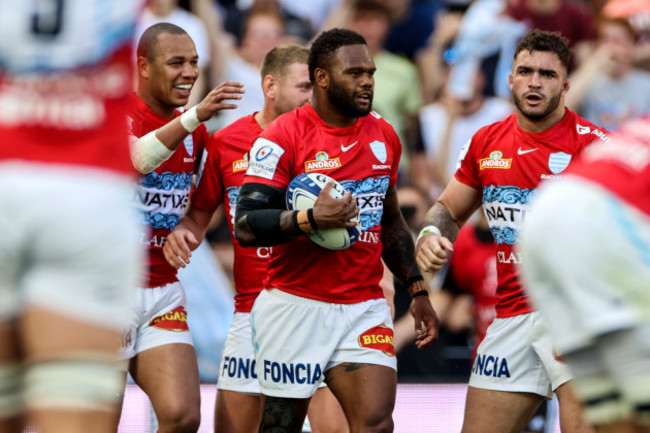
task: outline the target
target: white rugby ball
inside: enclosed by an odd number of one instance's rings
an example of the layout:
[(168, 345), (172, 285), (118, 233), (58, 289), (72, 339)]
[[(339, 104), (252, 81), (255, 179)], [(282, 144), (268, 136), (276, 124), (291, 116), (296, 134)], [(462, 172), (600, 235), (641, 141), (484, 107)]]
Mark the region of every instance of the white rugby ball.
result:
[[(342, 198), (346, 192), (345, 188), (337, 181), (326, 175), (319, 173), (302, 173), (294, 178), (290, 183), (287, 189), (286, 196), (286, 201), (287, 209), (292, 210), (305, 210), (313, 207), (316, 200), (321, 190), (326, 186), (328, 182), (333, 181), (334, 185), (330, 192), (330, 196), (337, 199)], [(348, 248), (357, 241), (361, 233), (361, 224), (358, 216), (350, 220), (357, 223), (356, 227), (348, 228), (343, 227), (331, 229), (323, 229), (315, 230), (306, 234), (309, 239), (316, 244), (324, 248), (332, 250), (342, 250)]]

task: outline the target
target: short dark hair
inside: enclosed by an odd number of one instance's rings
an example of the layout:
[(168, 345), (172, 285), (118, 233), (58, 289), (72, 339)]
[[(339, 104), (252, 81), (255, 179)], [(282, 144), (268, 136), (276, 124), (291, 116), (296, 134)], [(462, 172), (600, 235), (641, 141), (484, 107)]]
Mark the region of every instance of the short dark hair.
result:
[(158, 35), (165, 33), (179, 35), (188, 35), (186, 31), (180, 27), (170, 23), (165, 22), (161, 23), (155, 24), (146, 29), (139, 40), (137, 48), (137, 57), (145, 57), (150, 62), (154, 61), (156, 54), (156, 50), (158, 43)]
[(283, 44), (275, 47), (267, 53), (263, 60), (261, 67), (261, 75), (262, 81), (266, 75), (272, 75), (278, 79), (282, 79), (291, 65), (296, 63), (303, 64), (307, 64), (309, 59), (309, 49), (296, 44)]
[(312, 85), (315, 81), (315, 69), (319, 68), (327, 70), (329, 68), (331, 59), (337, 49), (344, 46), (355, 45), (367, 45), (366, 40), (359, 34), (351, 30), (338, 28), (335, 28), (321, 33), (313, 42), (311, 46), (308, 64), (309, 68), (309, 75)]
[(533, 29), (526, 34), (519, 42), (516, 47), (514, 55), (515, 60), (521, 51), (527, 51), (532, 52), (536, 51), (545, 52), (552, 52), (556, 54), (565, 68), (568, 69), (571, 56), (571, 52), (568, 46), (568, 40), (558, 32), (550, 32), (537, 29)]

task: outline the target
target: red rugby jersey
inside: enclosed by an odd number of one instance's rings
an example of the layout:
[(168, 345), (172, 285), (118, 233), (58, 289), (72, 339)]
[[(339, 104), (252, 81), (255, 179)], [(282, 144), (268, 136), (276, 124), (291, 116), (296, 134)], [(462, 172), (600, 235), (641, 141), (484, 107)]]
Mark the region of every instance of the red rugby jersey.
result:
[(136, 20), (144, 5), (142, 1), (126, 0), (68, 0), (64, 2), (51, 2), (50, 7), (38, 7), (32, 2), (19, 2), (3, 3), (0, 18), (2, 33), (0, 40), (0, 162), (15, 160), (104, 169), (121, 175), (134, 173), (130, 160), (125, 119), (126, 114), (125, 101), (132, 89), (132, 39)]
[(578, 176), (598, 184), (647, 215), (650, 215), (650, 116), (645, 118), (630, 122), (610, 140), (600, 142), (593, 145), (585, 152), (584, 160), (572, 167), (567, 174)]
[[(182, 217), (188, 202), (197, 157), (203, 150), (209, 138), (205, 125), (200, 125), (193, 133), (188, 135), (172, 156), (151, 173), (140, 177), (139, 182), (137, 202), (142, 214), (142, 224), (138, 239), (148, 250), (148, 266), (145, 270), (143, 287), (158, 287), (176, 281), (177, 270), (169, 264), (164, 257), (162, 250), (168, 235)], [(131, 134), (139, 138), (167, 124), (171, 120), (159, 116), (142, 100), (133, 93), (129, 99), (128, 111)], [(178, 116), (182, 113), (177, 110), (174, 116)]]
[(197, 188), (192, 192), (191, 199), (193, 206), (203, 211), (213, 212), (223, 203), (234, 247), (234, 275), (236, 292), (235, 299), (235, 312), (250, 312), (254, 302), (261, 289), (266, 273), (267, 262), (270, 255), (270, 247), (243, 248), (233, 236), (235, 210), (238, 196), (248, 165), (248, 152), (256, 138), (263, 130), (252, 114), (242, 118), (215, 133), (205, 148), (207, 156)]
[(256, 140), (250, 153), (249, 168), (243, 183), (261, 183), (285, 189), (296, 175), (309, 171), (323, 173), (337, 180), (358, 199), (362, 229), (360, 239), (347, 250), (332, 251), (319, 247), (304, 236), (273, 248), (268, 267), (265, 288), (276, 288), (300, 296), (335, 303), (355, 303), (384, 297), (379, 282), (383, 273), (381, 261), (381, 222), (384, 200), (388, 187), (396, 184), (401, 145), (392, 127), (375, 112), (360, 118), (351, 127), (337, 128), (327, 125), (308, 104), (276, 119)]
[(541, 181), (564, 177), (563, 172), (578, 156), (585, 147), (592, 142), (606, 136), (606, 132), (567, 109), (564, 118), (546, 131), (535, 133), (526, 132), (517, 126), (516, 113), (501, 121), (484, 127), (477, 132), (463, 150), (455, 176), (457, 180), (482, 191), (482, 203), (496, 244), (498, 283), (497, 294), (498, 298), (497, 317), (508, 317), (526, 313), (534, 310), (524, 293), (518, 275), (517, 265), (524, 259), (515, 249), (518, 239), (518, 232), (536, 188)]
[(0, 160), (20, 160), (100, 168), (123, 174), (133, 175), (134, 171), (130, 160), (126, 124), (126, 99), (132, 88), (131, 41), (97, 64), (61, 73), (21, 75), (0, 74)]

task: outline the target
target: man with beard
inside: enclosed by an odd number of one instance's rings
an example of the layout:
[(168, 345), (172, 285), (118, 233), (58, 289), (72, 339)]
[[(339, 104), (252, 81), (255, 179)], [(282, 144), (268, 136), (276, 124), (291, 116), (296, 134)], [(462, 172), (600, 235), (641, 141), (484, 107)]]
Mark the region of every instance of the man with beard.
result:
[[(411, 306), (419, 336), (417, 344), (422, 347), (431, 343), (437, 335), (437, 318), (427, 297), (428, 293), (414, 259), (414, 246), (407, 226), (399, 211), (395, 188), (401, 145), (392, 126), (371, 110), (375, 68), (363, 37), (350, 30), (334, 29), (323, 33), (312, 43), (309, 59), (309, 75), (314, 88), (311, 103), (279, 117), (259, 136), (250, 152), (249, 167), (237, 202), (235, 234), (243, 246), (273, 246), (264, 289), (259, 295), (252, 309), (252, 326), (258, 377), (264, 402), (261, 431), (299, 432), (311, 397), (324, 379), (343, 408), (351, 431), (393, 431), (392, 415), (396, 391), (396, 365), (391, 314), (379, 283), (383, 274), (382, 258), (394, 274), (404, 282), (413, 298)], [(285, 190), (294, 177), (307, 171), (324, 173), (338, 180), (348, 190), (342, 199), (330, 198), (329, 193), (333, 185), (329, 183), (321, 192), (312, 210), (288, 211), (284, 204)], [(339, 251), (326, 250), (312, 243), (304, 234), (312, 230), (355, 226), (350, 220), (359, 213), (363, 224), (361, 238), (348, 249)]]
[[(199, 184), (192, 194), (190, 203), (184, 216), (168, 237), (163, 250), (169, 263), (176, 268), (185, 267), (191, 258), (191, 253), (204, 237), (215, 210), (223, 203), (232, 234), (235, 210), (241, 184), (248, 166), (246, 155), (258, 135), (277, 117), (309, 102), (313, 92), (307, 65), (309, 50), (299, 45), (286, 44), (277, 46), (267, 53), (261, 65), (262, 86), (265, 96), (265, 103), (262, 110), (244, 117), (215, 133), (206, 147), (207, 156)], [(242, 248), (235, 239), (234, 244), (235, 313), (224, 348), (219, 374), (214, 427), (216, 433), (245, 433), (257, 430), (261, 415), (260, 387), (254, 369), (255, 364), (251, 334), (251, 308), (262, 288), (269, 256), (269, 247)], [(310, 404), (309, 417), (313, 430), (342, 433), (348, 429), (340, 407), (327, 388), (324, 386), (316, 392)]]
[(564, 97), (569, 88), (567, 69), (570, 53), (565, 40), (557, 33), (532, 30), (517, 45), (509, 81), (516, 109), (515, 113), (504, 120), (484, 127), (476, 133), (461, 152), (458, 170), (438, 200), (428, 212), (417, 242), (417, 263), (426, 271), (438, 271), (447, 261), (460, 228), (470, 215), (482, 204), (496, 244), (497, 254), (497, 316), (477, 350), (470, 379), (462, 433), (488, 433), (521, 432), (543, 399), (552, 397), (554, 391), (560, 403), (560, 421), (563, 432), (588, 432), (592, 429), (582, 421), (580, 406), (570, 390), (571, 377), (567, 368), (553, 349), (549, 334), (538, 313), (528, 301), (519, 278), (516, 266), (526, 259), (515, 249), (518, 239), (518, 232), (536, 188), (541, 181), (556, 182), (570, 163), (589, 143), (607, 135), (601, 130), (564, 107)]

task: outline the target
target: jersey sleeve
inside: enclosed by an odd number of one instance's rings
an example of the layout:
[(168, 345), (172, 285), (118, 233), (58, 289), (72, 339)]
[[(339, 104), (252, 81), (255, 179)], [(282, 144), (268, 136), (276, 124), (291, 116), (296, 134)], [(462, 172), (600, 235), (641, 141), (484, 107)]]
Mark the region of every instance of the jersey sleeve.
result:
[(276, 120), (255, 140), (249, 154), (249, 166), (243, 183), (260, 183), (284, 189), (286, 189), (292, 178), (292, 170), (291, 163), (294, 154), (293, 150), (292, 135), (288, 132), (288, 128), (285, 128)]
[(390, 186), (394, 186), (397, 184), (398, 172), (399, 165), (402, 153), (402, 145), (400, 140), (397, 134), (392, 126), (386, 120), (384, 124), (389, 140), (389, 142), (393, 150), (392, 172), (391, 173)]
[(214, 212), (223, 201), (223, 185), (220, 174), (221, 172), (220, 162), (221, 158), (219, 150), (219, 141), (213, 137), (208, 143), (204, 151), (205, 153), (203, 165), (200, 170), (200, 175), (197, 187), (193, 191), (191, 197), (192, 204), (200, 210), (208, 212)]
[(454, 176), (457, 180), (471, 187), (478, 189), (480, 185), (477, 169), (477, 155), (483, 135), (483, 130), (479, 130), (463, 147), (460, 153), (457, 165), (457, 169)]

